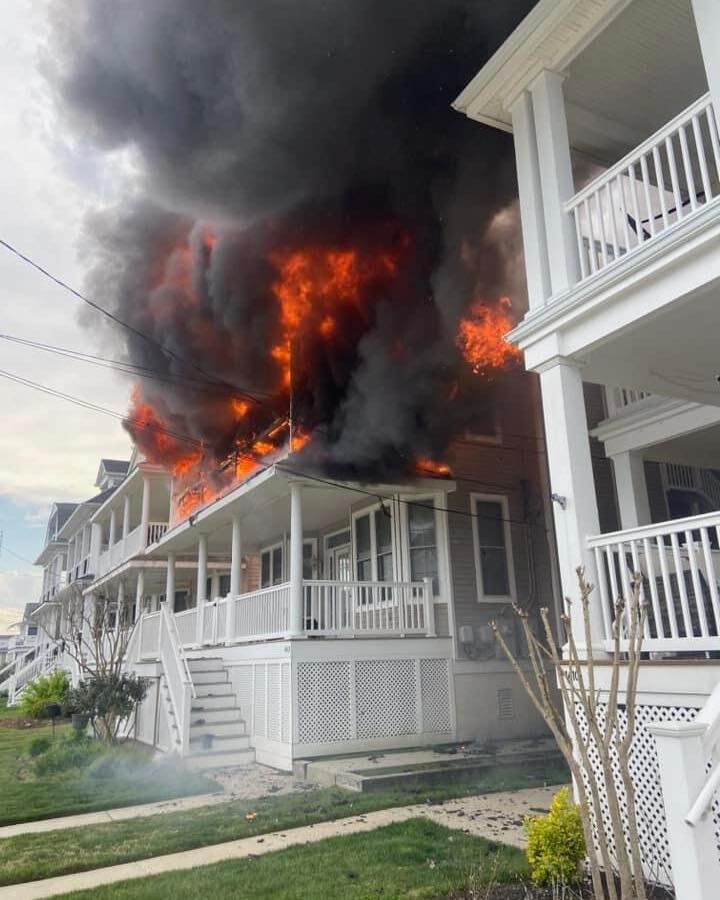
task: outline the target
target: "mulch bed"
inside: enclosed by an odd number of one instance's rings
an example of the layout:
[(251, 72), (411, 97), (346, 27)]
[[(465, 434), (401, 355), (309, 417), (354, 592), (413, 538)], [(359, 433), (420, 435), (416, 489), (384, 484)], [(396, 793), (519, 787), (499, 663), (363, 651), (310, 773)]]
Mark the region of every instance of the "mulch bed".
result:
[[(536, 886), (527, 884), (503, 884), (462, 891), (452, 894), (444, 900), (593, 900), (593, 893), (589, 883), (566, 889), (566, 893), (540, 888)], [(674, 895), (660, 887), (648, 885), (647, 890), (649, 900), (673, 900)]]
[(6, 728), (18, 730), (23, 730), (42, 727), (48, 725), (48, 720), (35, 720), (28, 718), (21, 718), (9, 717), (0, 719), (0, 728)]

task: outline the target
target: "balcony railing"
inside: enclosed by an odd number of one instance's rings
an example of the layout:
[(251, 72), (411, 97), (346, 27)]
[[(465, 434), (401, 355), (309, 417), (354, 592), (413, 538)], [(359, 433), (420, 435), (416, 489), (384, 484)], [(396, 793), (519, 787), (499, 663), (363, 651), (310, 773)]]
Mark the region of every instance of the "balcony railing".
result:
[[(609, 650), (612, 646), (615, 623), (615, 603), (618, 598), (631, 596), (633, 575), (641, 574), (640, 599), (649, 607), (643, 648), (649, 652), (720, 651), (720, 511), (707, 514), (589, 538), (588, 544), (595, 554), (603, 627), (602, 639)], [(625, 633), (625, 621), (618, 622), (621, 636)]]
[(622, 414), (631, 409), (634, 411), (637, 407), (653, 395), (645, 391), (621, 387), (611, 387), (607, 386), (605, 390), (608, 419)]
[[(303, 584), (304, 605), (303, 632), (309, 636), (344, 637), (369, 636), (435, 636), (435, 628), (432, 589), (430, 582), (349, 582), (305, 580)], [(199, 631), (197, 607), (174, 614), (178, 637), (183, 647), (280, 639), (288, 635), (290, 627), (290, 583), (286, 583), (231, 597), (219, 598), (200, 606), (201, 623)], [(154, 654), (158, 635), (156, 614), (144, 614), (140, 640), (140, 657), (147, 657)]]
[(720, 142), (710, 95), (706, 94), (580, 191), (564, 207), (574, 220), (581, 281), (592, 276), (623, 256), (631, 254), (700, 210), (720, 195)]

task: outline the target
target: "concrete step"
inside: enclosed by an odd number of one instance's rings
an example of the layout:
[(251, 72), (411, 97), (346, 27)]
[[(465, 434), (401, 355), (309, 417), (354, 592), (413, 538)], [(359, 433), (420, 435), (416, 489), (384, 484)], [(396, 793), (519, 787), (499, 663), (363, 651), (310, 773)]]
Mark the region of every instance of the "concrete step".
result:
[(248, 750), (250, 746), (250, 738), (246, 735), (210, 735), (211, 740), (206, 740), (205, 735), (190, 736), (190, 751), (192, 755), (223, 752), (222, 753)]
[(223, 737), (247, 737), (247, 732), (245, 722), (241, 720), (194, 724), (193, 719), (191, 719), (190, 728), (190, 739), (198, 738), (205, 734)]
[(187, 662), (191, 673), (210, 671), (219, 671), (223, 670), (223, 662), (221, 658), (217, 657), (210, 658), (188, 658)]
[(221, 709), (232, 708), (235, 704), (235, 696), (231, 692), (226, 694), (204, 695), (199, 694), (192, 702), (192, 708), (193, 712), (198, 710)]
[(218, 708), (205, 708), (200, 705), (193, 705), (192, 709), (191, 726), (194, 721), (202, 719), (208, 725), (217, 723), (236, 722), (234, 723), (243, 722), (240, 708), (235, 706), (229, 706)]
[(224, 670), (212, 670), (196, 671), (190, 672), (194, 685), (221, 683), (229, 683), (228, 673)]
[(227, 700), (225, 705), (231, 705), (234, 703), (235, 693), (230, 683), (226, 682), (219, 683), (195, 684), (195, 691), (196, 699), (202, 702), (205, 698), (218, 697), (233, 698), (232, 701)]
[(210, 771), (215, 769), (236, 767), (249, 764), (255, 762), (255, 753), (253, 749), (243, 751), (227, 752), (222, 751), (190, 756), (185, 758), (184, 762), (190, 768), (197, 771)]

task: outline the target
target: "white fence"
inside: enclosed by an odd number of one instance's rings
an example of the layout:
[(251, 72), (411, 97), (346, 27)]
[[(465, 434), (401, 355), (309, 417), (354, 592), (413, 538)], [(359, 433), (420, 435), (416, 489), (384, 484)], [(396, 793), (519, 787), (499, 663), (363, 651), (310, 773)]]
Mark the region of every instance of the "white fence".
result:
[(644, 647), (648, 651), (720, 651), (720, 590), (718, 584), (720, 569), (720, 511), (707, 514), (589, 538), (588, 545), (595, 553), (604, 634), (603, 638), (609, 649), (612, 644), (616, 599), (631, 595), (633, 574), (641, 573), (641, 600), (649, 605)]
[(259, 640), (279, 637), (287, 633), (289, 628), (290, 584), (286, 583), (229, 598), (232, 605), (231, 616), (232, 627), (229, 640), (242, 640), (246, 639)]
[(709, 203), (720, 194), (720, 143), (710, 97), (707, 93), (570, 199), (565, 208), (574, 221), (582, 281), (591, 276), (619, 258), (635, 251)]
[(154, 613), (147, 613), (142, 616), (140, 622), (140, 642), (139, 657), (142, 659), (158, 659), (159, 641), (160, 612)]

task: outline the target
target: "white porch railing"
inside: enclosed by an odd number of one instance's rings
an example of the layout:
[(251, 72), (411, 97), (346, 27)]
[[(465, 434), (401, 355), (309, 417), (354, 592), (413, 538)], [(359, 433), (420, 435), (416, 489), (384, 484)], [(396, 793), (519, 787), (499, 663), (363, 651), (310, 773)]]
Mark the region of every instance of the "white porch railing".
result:
[(180, 639), (183, 646), (189, 646), (196, 643), (196, 636), (197, 610), (193, 608), (181, 612), (175, 613), (175, 618)]
[(141, 624), (139, 654), (140, 659), (158, 659), (159, 644), (160, 612), (146, 613), (140, 619)]
[(607, 410), (607, 414), (608, 418), (612, 418), (625, 412), (630, 408), (635, 407), (654, 395), (644, 391), (621, 387), (613, 387), (607, 386), (605, 390)]
[(661, 478), (664, 490), (672, 489), (691, 490), (703, 494), (714, 507), (720, 510), (720, 480), (710, 471), (676, 463), (660, 463)]
[(710, 97), (707, 93), (570, 199), (564, 209), (573, 216), (582, 282), (622, 256), (630, 254), (706, 206), (720, 194), (720, 142)]
[(285, 583), (256, 591), (229, 598), (232, 605), (230, 610), (231, 620), (230, 640), (241, 640), (245, 639), (258, 640), (276, 638), (288, 633), (289, 626), (290, 584)]
[(304, 581), (305, 612), (305, 631), (310, 634), (340, 635), (345, 634), (434, 634), (434, 617), (432, 605), (432, 592), (427, 583), (348, 582), (326, 581)]
[(160, 522), (149, 522), (147, 528), (147, 544), (148, 546), (155, 543), (161, 539), (169, 528), (168, 523)]
[(602, 637), (609, 650), (612, 645), (615, 599), (630, 596), (633, 573), (642, 573), (641, 600), (649, 605), (644, 646), (646, 651), (720, 651), (720, 511), (704, 515), (589, 538), (588, 543), (595, 556), (604, 633)]
[(168, 694), (176, 728), (176, 738), (180, 754), (185, 755), (189, 749), (189, 735), (192, 699), (195, 695), (195, 689), (177, 630), (174, 616), (168, 612), (166, 605), (162, 604), (159, 616), (159, 654), (168, 690)]

